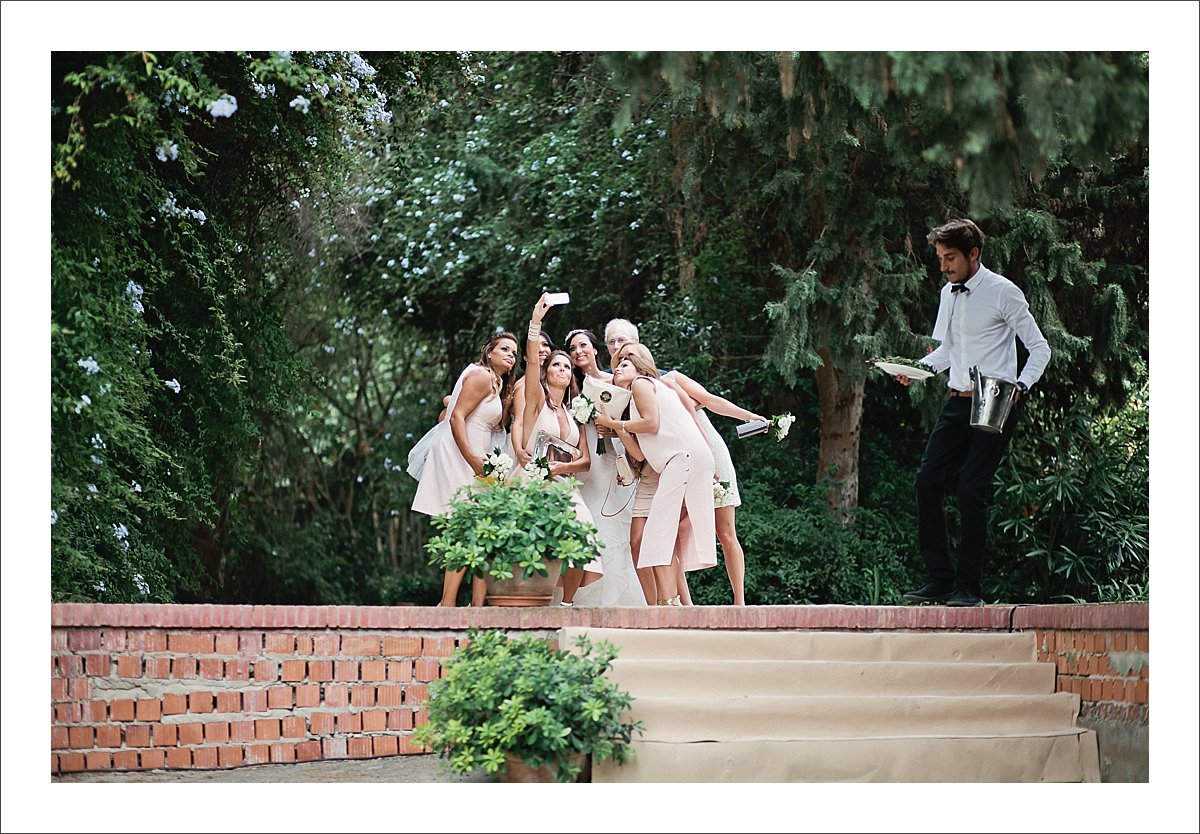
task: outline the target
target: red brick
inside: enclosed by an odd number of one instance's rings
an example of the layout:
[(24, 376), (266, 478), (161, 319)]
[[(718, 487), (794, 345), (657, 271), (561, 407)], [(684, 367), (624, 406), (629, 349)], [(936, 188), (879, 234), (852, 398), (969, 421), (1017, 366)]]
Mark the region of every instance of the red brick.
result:
[(135, 748), (150, 747), (150, 725), (144, 724), (131, 724), (125, 726), (125, 743), (127, 747)]
[(265, 634), (265, 652), (271, 654), (295, 654), (295, 635), (276, 632), (269, 632)]
[(414, 667), (414, 676), (417, 681), (428, 682), (438, 679), (440, 670), (440, 664), (437, 660), (422, 659), (415, 662)]
[(267, 711), (267, 694), (265, 689), (254, 689), (252, 690), (243, 690), (242, 695), (243, 711), (247, 713), (262, 712)]
[(256, 744), (245, 747), (245, 765), (270, 763), (270, 746), (267, 744)]
[(77, 726), (73, 726), (68, 729), (69, 746), (73, 749), (84, 749), (93, 747), (93, 731), (91, 727)]
[(296, 708), (308, 708), (320, 706), (320, 687), (317, 685), (303, 685), (295, 687)]
[(402, 692), (402, 687), (398, 686), (381, 686), (377, 688), (377, 694), (376, 703), (380, 706), (399, 706), (403, 703)]
[(85, 670), (87, 675), (92, 676), (109, 676), (112, 666), (111, 655), (104, 653), (92, 653), (84, 655), (85, 661)]
[(66, 680), (61, 678), (52, 678), (51, 683), (51, 700), (57, 702), (64, 701), (67, 697), (67, 689)]
[(386, 679), (386, 663), (382, 660), (374, 660), (370, 661), (363, 661), (361, 665), (361, 671), (360, 676), (363, 681), (382, 681)]
[(1148, 682), (1140, 679), (1134, 686), (1132, 702), (1138, 704), (1148, 704)]
[(377, 635), (349, 635), (342, 638), (342, 654), (349, 656), (376, 656), (380, 655), (381, 638)]
[(175, 746), (177, 743), (177, 725), (173, 724), (157, 723), (151, 726), (152, 731), (153, 745), (156, 747)]
[(187, 695), (182, 693), (164, 693), (162, 700), (162, 713), (166, 715), (172, 715), (187, 713)]
[(230, 727), (229, 722), (208, 722), (203, 724), (204, 743), (208, 744), (222, 744), (229, 741)]
[(352, 758), (366, 758), (371, 756), (373, 747), (372, 740), (368, 737), (348, 738), (348, 755)]
[(198, 675), (198, 663), (195, 657), (176, 657), (171, 660), (171, 677), (178, 679), (195, 679)]
[(233, 742), (249, 742), (254, 740), (254, 723), (252, 720), (230, 721), (230, 737)]
[(404, 687), (404, 704), (407, 706), (419, 707), (425, 703), (428, 699), (428, 686), (425, 684), (415, 684)]
[(290, 660), (282, 662), (281, 680), (287, 682), (303, 681), (306, 676), (306, 661), (300, 660)]
[(308, 661), (308, 680), (315, 682), (327, 682), (333, 680), (333, 661)]
[(163, 652), (167, 651), (167, 636), (165, 632), (158, 630), (130, 630), (127, 636), (127, 650), (132, 651), (139, 651), (147, 653)]
[(67, 634), (67, 648), (71, 651), (80, 651), (97, 650), (101, 648), (101, 636), (99, 630), (89, 629), (71, 629)]
[(67, 692), (70, 699), (81, 701), (92, 699), (93, 691), (90, 679), (86, 678), (69, 678), (67, 684)]
[(219, 748), (219, 765), (224, 768), (242, 766), (244, 759), (243, 748), (239, 746), (228, 746)]
[(321, 742), (316, 740), (297, 743), (295, 748), (297, 761), (303, 762), (320, 760), (321, 756)]
[(340, 654), (340, 635), (333, 633), (317, 634), (313, 638), (313, 654), (319, 656), (334, 656)]
[(161, 657), (147, 657), (144, 662), (145, 670), (145, 676), (149, 678), (162, 679), (166, 679), (170, 677), (170, 659)]
[(168, 650), (173, 653), (198, 655), (214, 653), (215, 641), (215, 635), (211, 633), (206, 634), (185, 632), (177, 632), (168, 634)]
[(423, 754), (433, 752), (430, 748), (423, 747), (414, 742), (411, 735), (398, 736), (398, 754), (402, 755)]
[(136, 702), (136, 718), (140, 721), (158, 721), (161, 717), (162, 703), (156, 699), (141, 699)]
[(201, 658), (199, 661), (199, 677), (210, 680), (218, 680), (224, 678), (224, 661), (219, 658)]
[(271, 709), (292, 709), (293, 705), (293, 695), (292, 688), (287, 686), (281, 686), (279, 687), (272, 687), (267, 690), (268, 698), (268, 707)]
[(214, 640), (214, 653), (221, 655), (235, 655), (238, 651), (238, 636), (235, 632), (224, 631), (216, 634)]
[(411, 710), (389, 710), (387, 729), (392, 730), (410, 730), (414, 729), (414, 712)]
[(250, 680), (251, 674), (251, 666), (250, 662), (243, 659), (234, 659), (225, 662), (224, 677), (228, 680), (237, 680), (246, 681)]
[(286, 738), (305, 738), (307, 734), (304, 718), (292, 716), (282, 719), (281, 737)]
[(357, 661), (337, 661), (335, 664), (335, 680), (344, 682), (355, 681), (359, 679), (358, 671), (359, 665)]
[(1112, 634), (1111, 645), (1113, 651), (1122, 652), (1127, 651), (1127, 642), (1128, 632), (1118, 631)]
[(101, 639), (101, 647), (105, 650), (111, 652), (121, 652), (126, 651), (128, 643), (128, 632), (123, 629), (106, 629), (102, 632)]
[(270, 745), (270, 761), (273, 763), (293, 763), (295, 760), (295, 743), (291, 742), (280, 742)]
[(296, 654), (303, 655), (312, 655), (314, 644), (312, 636), (301, 635), (297, 637)]
[(451, 637), (426, 637), (423, 641), (423, 649), (422, 654), (427, 657), (448, 657), (452, 655), (455, 649), (455, 638)]
[(192, 766), (191, 751), (189, 748), (183, 748), (175, 747), (167, 750), (167, 768), (186, 769)]
[(81, 721), (85, 723), (102, 723), (107, 721), (107, 702), (102, 700), (91, 700), (81, 705)]
[(118, 699), (110, 702), (109, 707), (109, 713), (112, 721), (132, 721), (135, 717), (135, 701), (128, 699)]
[(138, 678), (142, 676), (142, 658), (138, 655), (119, 655), (117, 658), (117, 675), (123, 678)]
[(52, 726), (51, 731), (51, 749), (61, 749), (69, 747), (69, 736), (68, 729), (63, 726)]
[(336, 714), (336, 719), (337, 731), (340, 734), (353, 733), (358, 733), (362, 731), (361, 718), (361, 713), (357, 712), (344, 712)]
[(309, 725), (309, 731), (315, 735), (327, 735), (335, 732), (334, 723), (334, 714), (329, 712), (315, 712), (308, 715)]
[(204, 731), (203, 724), (199, 722), (178, 723), (178, 743), (181, 745), (195, 745), (202, 744), (204, 740)]
[(53, 722), (61, 724), (78, 723), (82, 722), (82, 705), (78, 702), (70, 701), (54, 705), (53, 710)]
[(278, 663), (273, 660), (264, 659), (255, 661), (253, 665), (253, 677), (256, 682), (275, 682), (278, 678)]
[(239, 654), (246, 658), (256, 657), (262, 654), (263, 638), (263, 633), (259, 632), (243, 632), (239, 634)]
[(255, 739), (262, 741), (278, 740), (280, 737), (280, 723), (279, 719), (259, 719), (255, 721)]
[(354, 686), (350, 688), (350, 701), (352, 706), (366, 707), (375, 706), (375, 687), (371, 686)]
[(159, 749), (139, 750), (140, 764), (141, 769), (160, 769), (166, 767), (166, 751)]
[(68, 650), (67, 639), (67, 631), (63, 629), (52, 629), (51, 636), (51, 652)]
[(103, 724), (95, 727), (95, 743), (97, 747), (110, 748), (114, 748), (121, 747), (122, 741), (121, 725), (111, 724)]
[(1101, 700), (1108, 702), (1113, 701), (1113, 682), (1110, 678), (1103, 681), (1101, 692)]
[(362, 713), (362, 726), (363, 732), (381, 732), (386, 730), (387, 720), (387, 714), (385, 710), (369, 710)]
[(195, 691), (188, 694), (188, 711), (192, 713), (212, 713), (214, 706), (214, 693), (211, 691)]
[(136, 770), (139, 766), (139, 760), (138, 751), (134, 750), (118, 750), (113, 755), (113, 763), (114, 769), (121, 770)]
[(215, 747), (200, 747), (193, 750), (193, 764), (194, 768), (214, 769), (218, 767), (218, 749)]
[(373, 754), (376, 756), (393, 756), (397, 754), (398, 748), (398, 741), (396, 736), (377, 736), (373, 738)]
[(219, 713), (236, 713), (241, 712), (241, 693), (237, 691), (218, 691), (216, 694), (216, 711)]
[(422, 654), (420, 637), (404, 637), (384, 636), (382, 642), (382, 655), (389, 657), (418, 657)]
[(402, 661), (391, 661), (387, 662), (387, 680), (395, 682), (408, 682), (413, 680), (413, 661), (409, 660)]
[(57, 655), (52, 658), (52, 676), (67, 678), (78, 678), (83, 676), (84, 672), (84, 661), (82, 656), (78, 655)]
[(86, 754), (86, 766), (89, 771), (106, 770), (111, 769), (112, 765), (111, 753), (106, 751), (91, 751)]
[(322, 740), (322, 754), (324, 759), (343, 759), (347, 757), (347, 740), (344, 738), (327, 738)]
[(85, 768), (85, 758), (83, 753), (66, 753), (59, 756), (59, 770), (62, 772), (82, 772)]
[(350, 702), (349, 699), (349, 687), (344, 685), (333, 685), (324, 687), (324, 702), (326, 706), (334, 707), (337, 706), (348, 706)]

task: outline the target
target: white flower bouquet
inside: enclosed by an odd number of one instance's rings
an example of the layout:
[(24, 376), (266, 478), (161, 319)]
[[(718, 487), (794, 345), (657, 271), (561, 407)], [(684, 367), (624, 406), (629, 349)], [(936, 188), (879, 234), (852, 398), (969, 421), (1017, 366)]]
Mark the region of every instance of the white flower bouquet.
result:
[(719, 503), (723, 501), (728, 497), (729, 493), (730, 481), (714, 481), (713, 486), (714, 502)]
[(525, 468), (525, 475), (528, 480), (535, 481), (544, 481), (550, 479), (549, 463), (547, 457), (543, 456), (531, 461)]
[(514, 462), (512, 458), (498, 447), (494, 447), (493, 452), (486, 457), (482, 467), (485, 477), (498, 482), (504, 481), (512, 471)]
[[(595, 402), (589, 397), (581, 394), (572, 400), (569, 410), (575, 421), (582, 425), (593, 421), (598, 412), (598, 408)], [(604, 438), (597, 436), (596, 453), (601, 455), (606, 453)]]
[(795, 421), (795, 417), (790, 412), (779, 415), (771, 417), (770, 423), (776, 435), (777, 441), (782, 441), (787, 435), (791, 426)]

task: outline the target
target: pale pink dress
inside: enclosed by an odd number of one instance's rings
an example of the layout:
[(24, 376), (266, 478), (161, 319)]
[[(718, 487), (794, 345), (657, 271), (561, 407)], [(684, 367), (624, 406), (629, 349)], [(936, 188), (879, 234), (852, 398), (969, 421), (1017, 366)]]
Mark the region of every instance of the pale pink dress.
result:
[[(555, 413), (547, 404), (543, 404), (542, 408), (529, 435), (529, 442), (525, 449), (532, 454), (539, 429), (544, 431), (578, 448), (581, 439), (579, 425), (567, 414), (568, 429), (567, 436), (563, 436), (561, 426)], [(577, 517), (582, 520), (595, 525), (595, 519), (582, 497), (577, 487), (572, 495)], [(598, 557), (583, 567), (585, 571), (599, 574), (603, 573), (602, 557)], [(524, 467), (518, 466), (514, 473), (516, 477), (524, 477)]]
[[(677, 537), (681, 546), (680, 560), (684, 571), (690, 571), (715, 566), (717, 562), (713, 486), (715, 461), (708, 443), (692, 417), (675, 392), (658, 379), (642, 376), (653, 384), (659, 413), (659, 430), (653, 434), (637, 433), (637, 439), (649, 465), (659, 473), (659, 483), (652, 500), (639, 554), (638, 567), (665, 566), (671, 563)], [(635, 400), (630, 401), (631, 420), (640, 419)], [(681, 510), (686, 505), (689, 523), (680, 524)]]
[[(441, 515), (445, 513), (457, 489), (473, 481), (475, 473), (464, 458), (454, 439), (449, 419), (457, 403), (465, 377), (469, 372), (482, 366), (471, 364), (463, 371), (456, 382), (447, 407), (446, 416), (437, 427), (437, 438), (430, 447), (412, 505), (414, 511), (430, 515)], [(499, 425), (503, 415), (503, 407), (499, 396), (491, 393), (465, 418), (468, 446), (475, 454), (486, 457), (492, 450), (493, 432)]]

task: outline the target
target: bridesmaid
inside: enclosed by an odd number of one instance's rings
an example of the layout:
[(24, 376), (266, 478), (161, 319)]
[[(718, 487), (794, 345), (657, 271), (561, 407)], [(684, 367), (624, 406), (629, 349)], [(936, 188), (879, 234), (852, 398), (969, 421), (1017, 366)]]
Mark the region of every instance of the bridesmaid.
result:
[[(457, 489), (483, 474), (483, 463), (491, 448), (493, 430), (503, 425), (511, 405), (518, 349), (516, 336), (503, 330), (494, 334), (485, 342), (479, 361), (467, 366), (457, 380), (447, 406), (448, 418), (439, 424), (438, 435), (429, 450), (412, 505), (414, 511), (430, 515), (442, 515), (447, 511)], [(441, 606), (454, 607), (464, 570), (445, 572)], [(472, 606), (483, 606), (486, 587), (482, 579), (475, 578), (472, 584)]]
[[(570, 462), (549, 461), (550, 477), (571, 476), (587, 472), (591, 463), (591, 455), (585, 437), (569, 411), (570, 399), (577, 392), (570, 355), (560, 350), (552, 352), (541, 370), (540, 379), (535, 380), (531, 373), (526, 373), (524, 389), (525, 398), (519, 444), (530, 460), (539, 429), (579, 449), (580, 455)], [(571, 607), (585, 573), (603, 574), (603, 565), (599, 556), (582, 568), (570, 568), (563, 574), (563, 606)], [(542, 319), (551, 306), (544, 292), (534, 307), (530, 320), (526, 353), (527, 365), (532, 368), (536, 361)], [(576, 489), (573, 496), (577, 516), (584, 521), (594, 524), (593, 516)], [(516, 470), (518, 477), (524, 476), (525, 462)]]
[[(648, 465), (659, 473), (659, 484), (650, 506), (639, 555), (639, 567), (653, 567), (659, 605), (681, 605), (675, 559), (685, 572), (716, 565), (713, 495), (714, 458), (706, 440), (676, 393), (661, 380), (650, 351), (640, 344), (626, 344), (614, 372), (614, 383), (631, 389), (630, 420), (614, 420), (599, 414), (596, 419), (598, 425), (616, 430), (622, 440), (634, 434)], [(680, 521), (684, 509), (691, 524), (681, 526)], [(677, 542), (683, 544), (677, 556), (675, 551)]]
[[(632, 515), (632, 486), (621, 486), (616, 483), (615, 458), (624, 451), (622, 444), (607, 430), (603, 430), (605, 453), (599, 455), (597, 442), (600, 437), (594, 424), (589, 422), (583, 428), (586, 446), (592, 453), (590, 470), (577, 476), (583, 483), (579, 493), (592, 514), (603, 549), (602, 554), (605, 571), (603, 578), (589, 583), (594, 574), (587, 574), (575, 600), (577, 604), (592, 606), (627, 606), (644, 607), (648, 602), (635, 571), (630, 543), (630, 530)], [(612, 376), (597, 365), (599, 343), (595, 334), (585, 329), (575, 329), (566, 336), (566, 347), (573, 363), (576, 382), (581, 389), (585, 378), (589, 377), (611, 384)]]
[(525, 372), (516, 383), (511, 414), (512, 418), (511, 431), (507, 438), (503, 451), (513, 457), (518, 465), (524, 466), (532, 460), (530, 454), (519, 440), (523, 432), (523, 420), (525, 400), (525, 383), (531, 372), (539, 380), (542, 369), (554, 348), (554, 343), (547, 333), (539, 332), (538, 340), (537, 361), (536, 365), (526, 361)]

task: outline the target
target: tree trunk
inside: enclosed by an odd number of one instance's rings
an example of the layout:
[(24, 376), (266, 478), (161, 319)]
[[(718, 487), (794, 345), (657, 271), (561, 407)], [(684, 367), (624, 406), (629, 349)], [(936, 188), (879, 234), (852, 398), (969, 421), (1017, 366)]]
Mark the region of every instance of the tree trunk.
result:
[(865, 380), (861, 377), (852, 378), (835, 369), (828, 353), (821, 350), (823, 363), (816, 373), (820, 410), (820, 434), (817, 477), (818, 483), (829, 483), (827, 502), (835, 517), (844, 528), (852, 527), (858, 503), (859, 473), (859, 454)]

